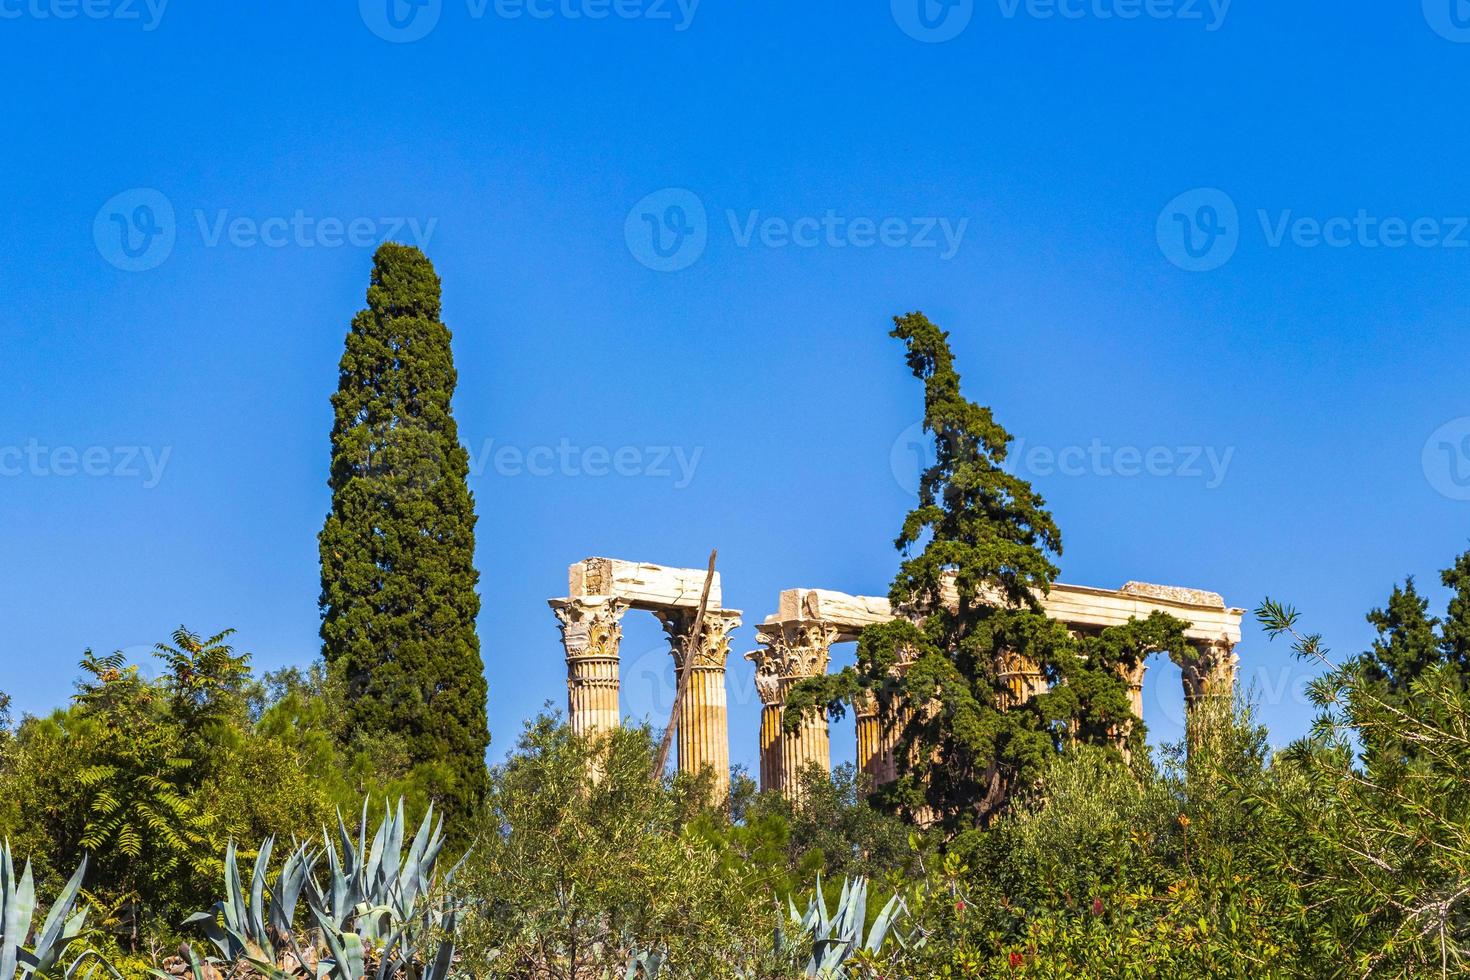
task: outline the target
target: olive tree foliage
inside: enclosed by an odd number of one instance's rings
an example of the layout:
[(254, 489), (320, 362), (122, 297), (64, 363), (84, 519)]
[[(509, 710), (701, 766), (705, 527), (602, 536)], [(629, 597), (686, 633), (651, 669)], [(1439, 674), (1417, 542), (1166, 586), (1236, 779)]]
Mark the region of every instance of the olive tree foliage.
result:
[(1323, 859), (1294, 828), (1295, 813), (1307, 807), (1315, 788), (1297, 767), (1273, 755), (1249, 703), (1220, 700), (1196, 708), (1188, 742), (1162, 747), (1156, 764), (1147, 758), (1128, 765), (1089, 745), (1069, 748), (1046, 761), (1037, 778), (989, 828), (962, 836), (941, 855), (926, 858), (926, 873), (902, 893), (912, 912), (910, 953), (889, 952), (873, 975), (1151, 978), (1165, 976), (1291, 977), (1340, 975), (1345, 946), (1313, 911), (1300, 876)]
[(1379, 633), (1371, 651), (1340, 663), (1333, 659), (1321, 636), (1301, 630), (1299, 613), (1287, 605), (1267, 599), (1256, 615), (1271, 635), (1289, 637), (1295, 655), (1325, 669), (1308, 690), (1319, 713), (1310, 738), (1292, 750), (1328, 805), (1304, 808), (1296, 815), (1299, 832), (1329, 851), (1335, 860), (1313, 869), (1307, 879), (1314, 899), (1333, 910), (1357, 976), (1460, 975), (1470, 969), (1470, 780), (1470, 696), (1465, 683), (1466, 654), (1470, 652), (1470, 557), (1467, 553), (1441, 579), (1452, 594), (1444, 620), (1429, 619), (1412, 582), (1395, 590), (1386, 609), (1376, 610), (1368, 617)]
[(479, 836), (458, 882), (473, 899), (462, 936), (467, 965), (483, 975), (554, 980), (621, 974), (634, 957), (655, 955), (663, 964), (661, 977), (725, 977), (741, 966), (757, 970), (769, 948), (774, 905), (738, 872), (721, 866), (714, 848), (685, 827), (705, 809), (708, 785), (652, 777), (655, 742), (648, 729), (630, 728), (582, 738), (549, 715), (529, 722), (509, 761), (494, 769)]

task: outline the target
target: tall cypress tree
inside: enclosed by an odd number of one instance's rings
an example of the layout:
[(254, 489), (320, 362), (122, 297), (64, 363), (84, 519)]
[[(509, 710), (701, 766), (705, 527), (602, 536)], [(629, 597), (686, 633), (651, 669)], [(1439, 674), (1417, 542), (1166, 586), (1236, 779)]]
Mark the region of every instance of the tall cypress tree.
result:
[(416, 248), (389, 243), (377, 250), (367, 304), (351, 323), (335, 396), (331, 472), (332, 508), (320, 535), (322, 636), (326, 662), (347, 688), (348, 738), (370, 739), (392, 732), (403, 740), (416, 779), (452, 815), (465, 816), (483, 795), (487, 780), (484, 756), (488, 745), (485, 681), (475, 622), (480, 608), (474, 554), (476, 516), (467, 483), (468, 454), (460, 444), (450, 404), (457, 383), (449, 330), (440, 318), (440, 281), (428, 259)]
[[(938, 820), (951, 832), (989, 820), (1040, 771), (1041, 762), (1064, 745), (1081, 741), (1113, 748), (1124, 731), (1135, 748), (1142, 744), (1143, 726), (1133, 716), (1121, 670), (1153, 652), (1184, 652), (1183, 623), (1161, 614), (1078, 639), (1043, 613), (1038, 595), (1048, 592), (1057, 572), (1050, 556), (1061, 553), (1061, 535), (1043, 499), (1025, 480), (1004, 469), (1012, 438), (987, 408), (963, 397), (947, 335), (919, 312), (896, 318), (892, 335), (906, 343), (908, 367), (925, 387), (924, 428), (935, 439), (935, 461), (921, 476), (918, 506), (907, 515), (895, 546), (906, 555), (890, 590), (890, 601), (907, 616), (865, 629), (859, 640), (857, 667), (796, 684), (787, 697), (787, 725), (794, 728), (803, 712), (824, 710), (838, 718), (858, 700), (876, 699), (884, 717), (907, 719), (898, 737), (899, 778), (881, 792), (892, 806), (915, 817)], [(1019, 663), (1045, 680), (1046, 690), (1019, 696), (1010, 684)]]

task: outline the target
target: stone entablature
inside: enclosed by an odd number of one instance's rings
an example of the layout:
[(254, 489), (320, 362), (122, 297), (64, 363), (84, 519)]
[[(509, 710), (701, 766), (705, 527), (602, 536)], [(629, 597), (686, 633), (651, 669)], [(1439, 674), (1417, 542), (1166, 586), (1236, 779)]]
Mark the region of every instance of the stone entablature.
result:
[[(569, 595), (573, 597), (594, 596), (614, 597), (623, 600), (633, 609), (652, 611), (675, 609), (698, 610), (707, 572), (701, 569), (674, 568), (646, 563), (604, 558), (588, 558), (569, 567)], [(711, 586), (708, 609), (719, 609), (722, 605), (720, 574), (715, 572)]]
[[(708, 572), (607, 558), (588, 558), (569, 567), (569, 596), (548, 601), (560, 624), (568, 668), (569, 724), (583, 734), (618, 727), (621, 618), (630, 610), (653, 612), (665, 628), (678, 672), (684, 674), (686, 651), (693, 650), (678, 731), (678, 769), (689, 774), (712, 768), (719, 792), (728, 792), (729, 762), (726, 668), (733, 631), (741, 624), (741, 611), (724, 609), (718, 572), (713, 578), (699, 642), (689, 643)], [(793, 683), (827, 672), (832, 643), (855, 641), (866, 627), (896, 618), (889, 599), (818, 589), (790, 589), (779, 594), (776, 612), (755, 628), (761, 647), (745, 656), (756, 665), (756, 687), (762, 701), (761, 785), (795, 798), (797, 774), (812, 764), (830, 768), (829, 732), (825, 715), (811, 715), (790, 735), (784, 731), (784, 699)], [(1090, 634), (1162, 611), (1184, 621), (1195, 654), (1180, 659), (1186, 702), (1192, 704), (1205, 697), (1230, 695), (1235, 684), (1243, 609), (1228, 607), (1218, 593), (1131, 581), (1119, 591), (1058, 583), (1037, 597), (1045, 614), (1078, 634)], [(905, 718), (883, 718), (871, 700), (856, 706), (859, 765), (880, 782), (895, 777), (894, 753)], [(1013, 656), (1002, 665), (1008, 689), (1000, 706), (1020, 704), (1046, 689), (1046, 680), (1035, 665)], [(1144, 664), (1124, 672), (1135, 714), (1141, 715)], [(945, 601), (957, 602), (957, 593), (949, 587)], [(908, 660), (894, 669), (901, 674)]]
[[(1037, 594), (1043, 610), (1048, 617), (1065, 623), (1071, 628), (1088, 632), (1125, 624), (1132, 618), (1145, 619), (1154, 611), (1165, 612), (1191, 624), (1185, 635), (1193, 641), (1240, 643), (1241, 623), (1245, 610), (1228, 608), (1219, 595), (1198, 590), (1131, 582), (1120, 590), (1055, 583), (1048, 594)], [(793, 589), (780, 592), (777, 613), (767, 617), (767, 622), (801, 619), (818, 619), (832, 624), (843, 633), (839, 642), (853, 640), (865, 626), (889, 621), (895, 617), (887, 597), (855, 596), (829, 590)], [(947, 589), (947, 600), (953, 602), (954, 592)]]
[[(1184, 632), (1197, 653), (1180, 661), (1186, 703), (1193, 704), (1203, 697), (1232, 694), (1239, 661), (1234, 649), (1240, 641), (1243, 609), (1228, 607), (1220, 595), (1202, 590), (1131, 582), (1118, 590), (1054, 583), (1048, 593), (1036, 593), (1043, 612), (1077, 633), (1090, 634), (1162, 611), (1189, 624)], [(888, 598), (853, 595), (822, 589), (793, 589), (780, 592), (777, 609), (757, 630), (762, 649), (746, 655), (758, 665), (757, 684), (772, 720), (780, 725), (779, 703), (772, 700), (789, 686), (789, 679), (780, 679), (765, 665), (781, 661), (784, 639), (797, 630), (815, 630), (828, 641), (820, 650), (808, 650), (807, 660), (827, 664), (831, 643), (856, 640), (864, 628), (896, 618)], [(881, 719), (874, 704), (857, 706), (858, 764), (879, 782), (894, 778), (893, 752), (903, 719)], [(791, 767), (767, 762), (792, 757), (777, 726), (769, 732), (763, 715), (762, 738), (762, 787), (792, 795)], [(1046, 690), (1046, 680), (1035, 665), (1014, 656), (1002, 665), (1007, 691), (1000, 699), (1002, 709), (1023, 702)], [(1126, 675), (1134, 712), (1141, 717), (1144, 664)], [(953, 587), (945, 589), (947, 604), (958, 600)], [(807, 755), (819, 749), (813, 741), (805, 738)], [(801, 764), (830, 761), (802, 756)], [(989, 600), (1001, 601), (997, 592)]]

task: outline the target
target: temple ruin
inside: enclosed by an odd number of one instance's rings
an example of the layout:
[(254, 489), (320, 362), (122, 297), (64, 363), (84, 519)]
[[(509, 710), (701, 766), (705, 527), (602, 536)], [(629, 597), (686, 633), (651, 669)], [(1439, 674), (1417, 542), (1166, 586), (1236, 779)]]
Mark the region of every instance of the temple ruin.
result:
[[(688, 645), (703, 590), (706, 571), (592, 557), (569, 567), (569, 596), (549, 601), (561, 625), (568, 668), (568, 722), (580, 734), (619, 726), (619, 651), (622, 617), (630, 610), (650, 611), (664, 625), (677, 671), (683, 671), (686, 648), (694, 651), (677, 737), (679, 771), (693, 773), (711, 767), (719, 793), (728, 792), (729, 768), (728, 706), (725, 677), (732, 631), (741, 625), (741, 611), (723, 608), (719, 574), (714, 575), (700, 638)], [(888, 599), (816, 589), (791, 589), (779, 594), (776, 611), (756, 627), (759, 648), (745, 655), (756, 665), (756, 687), (763, 705), (760, 732), (760, 779), (762, 788), (794, 797), (798, 775), (812, 763), (830, 769), (830, 735), (826, 716), (809, 715), (792, 734), (783, 730), (785, 692), (800, 680), (827, 673), (832, 644), (856, 640), (864, 627), (896, 617)], [(1216, 593), (1131, 582), (1118, 591), (1057, 583), (1039, 599), (1044, 613), (1081, 636), (1163, 612), (1185, 622), (1193, 654), (1179, 659), (1186, 705), (1206, 697), (1231, 695), (1235, 684), (1243, 609), (1231, 608)], [(879, 783), (895, 777), (893, 750), (901, 724), (879, 718), (876, 705), (858, 706), (856, 713), (857, 763)], [(1011, 696), (1018, 703), (1045, 688), (1040, 669), (1018, 657), (1007, 667)], [(1143, 716), (1142, 691), (1147, 665), (1141, 662), (1127, 677), (1136, 716)]]

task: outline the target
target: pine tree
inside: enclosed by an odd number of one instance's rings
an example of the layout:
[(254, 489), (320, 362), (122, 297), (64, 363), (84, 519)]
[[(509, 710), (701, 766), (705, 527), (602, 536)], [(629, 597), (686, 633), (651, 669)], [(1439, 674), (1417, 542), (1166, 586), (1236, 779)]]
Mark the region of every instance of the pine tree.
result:
[[(1142, 725), (1133, 717), (1120, 669), (1157, 650), (1184, 652), (1183, 624), (1162, 615), (1079, 640), (1042, 612), (1038, 596), (1046, 593), (1058, 572), (1050, 557), (1061, 553), (1061, 535), (1041, 496), (1023, 479), (1003, 469), (1012, 439), (987, 408), (963, 398), (947, 335), (919, 312), (895, 318), (893, 336), (906, 342), (908, 367), (925, 385), (924, 429), (935, 438), (936, 460), (921, 476), (918, 506), (907, 515), (895, 546), (906, 555), (889, 593), (893, 605), (908, 615), (865, 630), (859, 641), (857, 667), (795, 685), (788, 698), (787, 725), (794, 727), (804, 711), (825, 710), (837, 718), (860, 699), (875, 698), (885, 718), (906, 718), (898, 746), (899, 779), (882, 791), (891, 805), (915, 817), (937, 818), (951, 830), (990, 820), (1059, 747), (1079, 740), (1114, 747), (1123, 731), (1134, 745), (1142, 743)], [(1020, 694), (1013, 683), (1019, 671), (1045, 681)]]
[(474, 563), (475, 512), (467, 484), (468, 454), (460, 444), (450, 404), (457, 383), (449, 330), (440, 319), (440, 279), (419, 249), (387, 243), (375, 255), (367, 308), (354, 318), (347, 338), (334, 405), (331, 472), (332, 508), (320, 536), (322, 636), (326, 663), (346, 687), (348, 737), (364, 742), (391, 733), (405, 740), (413, 772), (453, 817), (467, 815), (486, 791), (486, 686), (475, 623), (480, 607)]
[[(1439, 681), (1464, 686), (1470, 678), (1470, 551), (1460, 556), (1453, 567), (1441, 572), (1441, 583), (1453, 592), (1444, 620), (1428, 615), (1429, 600), (1419, 592), (1412, 576), (1401, 586), (1395, 586), (1385, 608), (1372, 610), (1366, 617), (1377, 633), (1371, 648), (1347, 664), (1362, 686), (1385, 705), (1417, 717), (1431, 712), (1434, 706), (1421, 697), (1420, 687), (1431, 674), (1439, 675)], [(1365, 735), (1364, 748), (1369, 755), (1384, 753), (1410, 760), (1418, 754), (1414, 742), (1392, 737), (1378, 743)], [(1385, 729), (1374, 729), (1375, 735), (1381, 734)]]
[(1402, 587), (1395, 586), (1386, 609), (1374, 609), (1367, 617), (1378, 633), (1370, 653), (1362, 655), (1367, 677), (1385, 686), (1394, 695), (1404, 695), (1413, 681), (1441, 658), (1440, 639), (1436, 632), (1440, 621), (1427, 615), (1428, 600), (1419, 594), (1414, 579), (1410, 576)]

